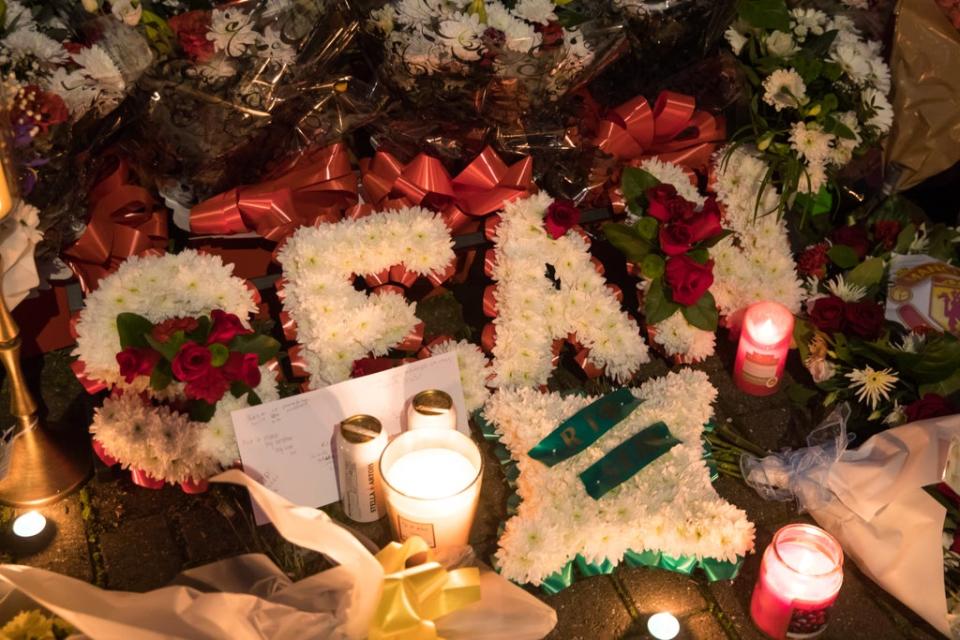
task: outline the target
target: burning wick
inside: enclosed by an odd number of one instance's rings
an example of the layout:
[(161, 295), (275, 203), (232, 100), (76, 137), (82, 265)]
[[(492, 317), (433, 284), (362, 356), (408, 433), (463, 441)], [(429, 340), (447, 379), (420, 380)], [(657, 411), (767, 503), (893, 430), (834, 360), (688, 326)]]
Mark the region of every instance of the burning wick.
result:
[(669, 612), (661, 612), (655, 614), (649, 618), (647, 625), (649, 633), (658, 640), (670, 640), (674, 638), (679, 634), (680, 626), (678, 619)]
[(46, 528), (46, 518), (36, 510), (26, 512), (15, 519), (13, 525), (13, 533), (17, 536), (23, 538), (31, 538), (40, 534)]

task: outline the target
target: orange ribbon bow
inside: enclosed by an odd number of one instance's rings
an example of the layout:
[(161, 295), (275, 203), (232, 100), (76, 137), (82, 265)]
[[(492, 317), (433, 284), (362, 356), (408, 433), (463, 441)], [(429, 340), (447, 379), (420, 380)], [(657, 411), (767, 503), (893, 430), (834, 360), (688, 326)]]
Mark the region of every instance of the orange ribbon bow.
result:
[(101, 279), (115, 270), (129, 256), (164, 252), (168, 239), (167, 210), (156, 207), (156, 203), (145, 188), (129, 183), (130, 169), (126, 159), (113, 155), (110, 172), (94, 186), (89, 195), (90, 217), (87, 227), (78, 240), (64, 251), (64, 257), (80, 282), (82, 290), (87, 294), (96, 288)]
[(193, 233), (205, 235), (224, 235), (253, 232), (269, 240), (278, 241), (286, 237), (300, 226), (308, 226), (323, 222), (337, 222), (342, 216), (343, 211), (357, 201), (357, 186), (346, 149), (341, 143), (336, 143), (307, 156), (292, 168), (277, 177), (255, 185), (235, 188), (200, 203), (191, 209), (190, 226)]

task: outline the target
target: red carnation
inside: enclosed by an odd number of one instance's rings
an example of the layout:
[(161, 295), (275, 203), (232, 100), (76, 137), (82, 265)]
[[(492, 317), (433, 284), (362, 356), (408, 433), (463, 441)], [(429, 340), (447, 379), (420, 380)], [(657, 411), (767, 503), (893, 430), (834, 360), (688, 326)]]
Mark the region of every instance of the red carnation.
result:
[(141, 375), (150, 375), (160, 358), (160, 354), (152, 349), (146, 348), (127, 347), (116, 355), (116, 359), (120, 367), (120, 374), (123, 376), (126, 383), (132, 383), (135, 379)]
[(212, 344), (216, 342), (227, 344), (238, 335), (243, 335), (253, 333), (252, 330), (245, 328), (240, 320), (236, 315), (219, 310), (213, 310), (211, 313), (212, 325), (210, 333), (207, 340), (207, 344)]
[(184, 391), (185, 395), (190, 399), (202, 400), (210, 404), (216, 404), (223, 396), (229, 388), (229, 383), (220, 370), (211, 368), (207, 373), (187, 382)]
[(844, 318), (847, 329), (853, 334), (865, 339), (872, 340), (878, 337), (882, 329), (884, 317), (884, 309), (880, 304), (870, 301), (861, 301), (846, 304), (844, 310)]
[(253, 388), (260, 384), (261, 378), (258, 356), (252, 353), (243, 354), (234, 352), (230, 354), (227, 362), (223, 365), (222, 370), (227, 379), (231, 381), (240, 381), (249, 387)]
[(850, 226), (840, 227), (834, 230), (831, 235), (831, 239), (834, 244), (845, 245), (851, 248), (861, 260), (868, 252), (870, 247), (870, 243), (866, 229), (858, 225)]
[(845, 304), (843, 300), (835, 296), (828, 296), (816, 300), (810, 314), (810, 318), (813, 323), (819, 330), (830, 333), (838, 332), (844, 327), (844, 316)]
[(181, 346), (172, 362), (172, 370), (177, 379), (184, 381), (191, 381), (205, 376), (213, 370), (212, 363), (212, 354), (207, 347), (199, 345), (192, 341), (188, 341)]
[(680, 255), (667, 258), (665, 269), (665, 279), (671, 290), (671, 296), (674, 302), (686, 306), (694, 305), (713, 283), (714, 279), (712, 270), (714, 262), (711, 258), (703, 265), (687, 255)]
[(676, 256), (687, 252), (691, 247), (694, 242), (694, 233), (691, 226), (681, 221), (675, 221), (668, 224), (661, 225), (659, 233), (659, 239), (660, 247), (667, 256)]
[(923, 397), (904, 407), (904, 411), (909, 422), (950, 415), (954, 414), (958, 411), (948, 399), (938, 394), (932, 393), (927, 393)]
[(197, 62), (207, 62), (214, 54), (214, 43), (206, 38), (211, 26), (211, 15), (209, 11), (195, 10), (176, 15), (168, 20), (168, 25), (175, 34), (182, 49), (191, 59)]
[(555, 200), (547, 209), (544, 221), (544, 225), (547, 232), (553, 239), (557, 239), (567, 233), (567, 231), (578, 223), (580, 219), (580, 211), (570, 200)]
[(876, 242), (882, 246), (887, 251), (892, 250), (896, 244), (897, 239), (902, 229), (901, 224), (895, 220), (878, 220), (873, 227), (873, 232)]
[(168, 319), (154, 326), (151, 332), (152, 337), (159, 342), (167, 342), (178, 331), (182, 331), (188, 333), (198, 328), (198, 322), (196, 318), (182, 317)]
[(826, 278), (828, 257), (827, 252), (830, 246), (825, 243), (817, 243), (806, 248), (799, 256), (797, 262), (797, 267), (800, 274), (806, 276), (814, 276), (818, 278)]

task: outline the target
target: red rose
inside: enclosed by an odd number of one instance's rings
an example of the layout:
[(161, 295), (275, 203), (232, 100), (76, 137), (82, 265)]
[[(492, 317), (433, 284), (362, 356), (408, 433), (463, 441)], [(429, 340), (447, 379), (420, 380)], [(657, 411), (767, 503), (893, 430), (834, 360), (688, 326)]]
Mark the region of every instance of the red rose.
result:
[(660, 247), (667, 256), (673, 256), (685, 253), (690, 249), (694, 241), (694, 234), (692, 228), (682, 221), (675, 221), (668, 224), (660, 225), (659, 237)]
[(180, 381), (190, 381), (204, 376), (212, 371), (212, 355), (209, 349), (189, 340), (181, 346), (172, 362), (172, 372)]
[(198, 326), (197, 318), (179, 317), (168, 319), (154, 326), (151, 332), (152, 337), (159, 342), (166, 342), (178, 331), (182, 331), (188, 333), (195, 330)]
[(846, 245), (853, 249), (857, 256), (861, 259), (869, 252), (870, 244), (866, 229), (858, 225), (841, 227), (834, 230), (831, 235), (831, 239), (834, 244)]
[(260, 383), (261, 379), (258, 356), (252, 353), (240, 354), (242, 353), (231, 353), (228, 358), (227, 362), (223, 365), (222, 370), (227, 379), (231, 381), (239, 381), (252, 388), (256, 387)]
[(846, 304), (844, 310), (845, 325), (851, 333), (865, 339), (872, 340), (878, 337), (883, 326), (884, 314), (883, 306), (869, 300)]
[(553, 239), (557, 239), (567, 233), (567, 231), (578, 223), (580, 219), (580, 211), (570, 200), (555, 200), (547, 209), (544, 221), (544, 225), (547, 232)]
[(713, 283), (714, 279), (712, 270), (714, 262), (711, 258), (703, 265), (687, 255), (680, 255), (667, 258), (665, 269), (665, 279), (671, 290), (671, 296), (674, 302), (686, 306), (695, 304)]
[(901, 224), (895, 220), (879, 220), (874, 224), (873, 231), (874, 237), (877, 243), (881, 245), (884, 249), (888, 251), (894, 248), (897, 239), (902, 229)]
[(703, 205), (700, 212), (695, 212), (689, 222), (693, 236), (691, 240), (695, 243), (705, 240), (717, 235), (723, 231), (721, 224), (721, 214), (715, 198), (711, 196), (706, 199)]
[(189, 399), (202, 400), (210, 404), (216, 404), (223, 396), (229, 388), (229, 383), (220, 370), (211, 368), (207, 373), (187, 382), (183, 392)]
[(670, 215), (667, 209), (667, 203), (677, 197), (676, 188), (672, 185), (663, 183), (648, 189), (645, 193), (648, 204), (648, 214), (661, 222), (666, 222), (670, 220)]
[(838, 297), (834, 296), (828, 296), (828, 297), (817, 299), (810, 313), (810, 318), (813, 323), (819, 330), (830, 333), (834, 332), (838, 332), (844, 327), (845, 307), (845, 302)]
[(120, 367), (120, 373), (124, 378), (126, 383), (132, 383), (139, 375), (150, 375), (160, 358), (160, 354), (152, 349), (146, 348), (127, 347), (116, 355), (116, 359)]
[(212, 325), (210, 333), (207, 340), (207, 344), (212, 344), (216, 342), (227, 344), (238, 335), (243, 335), (253, 333), (252, 330), (245, 328), (237, 316), (220, 310), (213, 310), (211, 313)]
[(176, 15), (168, 20), (168, 25), (175, 34), (182, 49), (192, 60), (199, 62), (207, 62), (214, 54), (214, 43), (206, 38), (211, 26), (211, 15), (209, 11), (195, 10)]
[(807, 276), (815, 276), (819, 278), (826, 278), (828, 257), (827, 253), (829, 246), (825, 243), (819, 243), (807, 247), (799, 256), (797, 262), (797, 267), (800, 274)]
[(950, 415), (955, 414), (957, 410), (948, 399), (938, 394), (932, 393), (927, 393), (920, 399), (915, 401), (904, 407), (905, 413), (909, 422)]

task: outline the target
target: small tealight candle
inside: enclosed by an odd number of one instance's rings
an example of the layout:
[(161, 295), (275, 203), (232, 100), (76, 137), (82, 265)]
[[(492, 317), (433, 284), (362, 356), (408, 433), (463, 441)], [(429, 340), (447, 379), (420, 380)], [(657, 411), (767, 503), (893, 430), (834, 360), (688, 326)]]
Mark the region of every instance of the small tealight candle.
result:
[(21, 515), (14, 520), (12, 529), (14, 534), (21, 538), (32, 538), (43, 532), (46, 526), (47, 521), (45, 517), (37, 511), (32, 510)]
[(745, 312), (735, 364), (734, 375), (735, 382), (740, 389), (752, 395), (763, 396), (775, 393), (778, 389), (785, 365), (793, 332), (794, 322), (793, 314), (783, 305), (773, 302), (761, 302), (750, 306)]
[(660, 612), (651, 616), (648, 621), (647, 626), (649, 633), (658, 640), (671, 640), (679, 634), (680, 628), (679, 622), (675, 616), (668, 612)]
[(379, 461), (389, 518), (394, 537), (401, 542), (415, 535), (424, 539), (431, 547), (440, 548), (467, 544), (479, 498), (482, 470), (482, 460), (479, 449), (469, 437), (455, 430), (427, 428), (404, 432), (387, 445)]
[(791, 524), (777, 531), (762, 558), (759, 577), (754, 589), (751, 602), (751, 617), (758, 628), (772, 638), (810, 638), (820, 634), (826, 628), (828, 611), (836, 599), (843, 580), (843, 554), (839, 542), (824, 530), (809, 524)]

